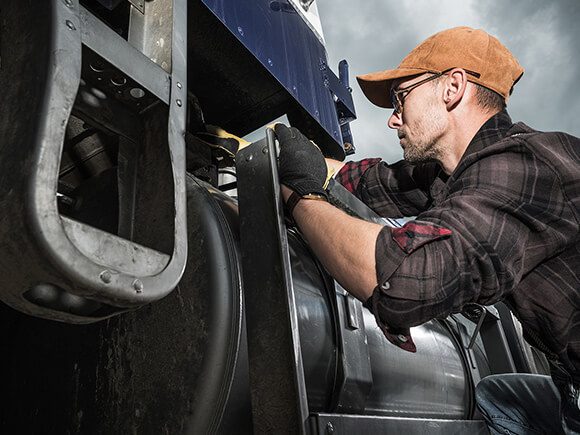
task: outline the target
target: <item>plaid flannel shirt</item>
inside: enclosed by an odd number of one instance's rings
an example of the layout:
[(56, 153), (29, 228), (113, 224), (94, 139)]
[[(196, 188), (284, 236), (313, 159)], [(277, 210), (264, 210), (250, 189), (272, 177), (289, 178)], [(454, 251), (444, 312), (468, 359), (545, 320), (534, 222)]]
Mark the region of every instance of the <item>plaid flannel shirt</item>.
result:
[(397, 229), (385, 227), (378, 236), (375, 255), (378, 286), (365, 304), (374, 314), (380, 327), (391, 342), (411, 351), (416, 350), (407, 328), (458, 312), (468, 303), (488, 305), (504, 299), (522, 323), (527, 340), (555, 355), (580, 383), (580, 139), (563, 133), (544, 133), (533, 130), (522, 123), (513, 124), (505, 110), (488, 120), (476, 134), (453, 173), (447, 177), (436, 162), (413, 164), (403, 161), (390, 165), (375, 159), (347, 163), (335, 178), (382, 217), (416, 216), (415, 220)]

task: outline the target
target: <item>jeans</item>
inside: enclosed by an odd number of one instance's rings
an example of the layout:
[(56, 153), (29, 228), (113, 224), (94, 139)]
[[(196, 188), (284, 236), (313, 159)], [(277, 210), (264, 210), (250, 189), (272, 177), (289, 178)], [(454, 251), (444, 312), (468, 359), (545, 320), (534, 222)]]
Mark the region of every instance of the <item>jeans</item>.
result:
[(503, 374), (489, 376), (481, 380), (476, 389), (476, 400), (477, 406), (486, 421), (491, 433), (496, 434), (580, 434), (580, 411), (578, 407), (578, 390), (567, 396), (567, 400), (561, 402), (561, 393), (550, 376), (527, 374)]

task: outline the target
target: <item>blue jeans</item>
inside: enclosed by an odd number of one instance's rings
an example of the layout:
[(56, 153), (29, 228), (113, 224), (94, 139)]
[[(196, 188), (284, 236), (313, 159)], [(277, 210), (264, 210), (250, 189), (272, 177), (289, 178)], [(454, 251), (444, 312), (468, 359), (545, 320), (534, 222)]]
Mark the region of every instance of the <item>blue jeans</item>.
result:
[(569, 395), (567, 401), (561, 401), (561, 393), (550, 376), (526, 374), (502, 374), (489, 376), (481, 380), (476, 389), (476, 397), (477, 407), (483, 415), (492, 434), (580, 434), (580, 423), (578, 405), (578, 392), (575, 392), (575, 399)]

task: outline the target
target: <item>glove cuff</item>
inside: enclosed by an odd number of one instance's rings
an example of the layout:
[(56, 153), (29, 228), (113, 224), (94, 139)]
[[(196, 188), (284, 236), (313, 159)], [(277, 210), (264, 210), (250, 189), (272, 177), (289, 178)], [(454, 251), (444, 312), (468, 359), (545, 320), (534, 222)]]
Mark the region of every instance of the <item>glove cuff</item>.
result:
[(320, 186), (317, 182), (313, 181), (305, 180), (300, 180), (294, 181), (284, 180), (283, 183), (289, 188), (295, 192), (301, 197), (305, 196), (309, 194), (315, 194), (324, 197), (326, 200), (328, 196), (326, 190)]

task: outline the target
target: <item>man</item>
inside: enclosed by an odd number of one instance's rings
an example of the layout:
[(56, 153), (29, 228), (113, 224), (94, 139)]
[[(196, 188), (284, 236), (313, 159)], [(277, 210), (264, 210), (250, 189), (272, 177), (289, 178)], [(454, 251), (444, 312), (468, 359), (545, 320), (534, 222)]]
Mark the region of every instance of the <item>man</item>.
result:
[(549, 377), (529, 375), (503, 375), (484, 378), (476, 392), (479, 407), (493, 433), (575, 433), (580, 431), (580, 139), (561, 133), (540, 133), (521, 123), (513, 124), (504, 107), (523, 70), (511, 53), (497, 39), (480, 30), (461, 27), (440, 32), (420, 44), (394, 69), (357, 77), (368, 100), (381, 107), (394, 109), (387, 124), (397, 132), (406, 160), (390, 165), (375, 159), (345, 163), (327, 161), (339, 171), (335, 178), (380, 215), (392, 217), (417, 216), (401, 228), (384, 227), (350, 217), (325, 201), (326, 164), (320, 152), (296, 130), (277, 124), (276, 130), (281, 146), (279, 171), (283, 198), (299, 228), (329, 272), (372, 312), (388, 340), (409, 351), (416, 351), (408, 328), (461, 310), (468, 302), (489, 305), (504, 299), (521, 321), (526, 339), (544, 351), (551, 362), (553, 382)]

